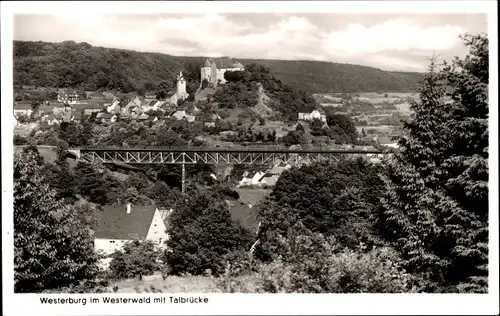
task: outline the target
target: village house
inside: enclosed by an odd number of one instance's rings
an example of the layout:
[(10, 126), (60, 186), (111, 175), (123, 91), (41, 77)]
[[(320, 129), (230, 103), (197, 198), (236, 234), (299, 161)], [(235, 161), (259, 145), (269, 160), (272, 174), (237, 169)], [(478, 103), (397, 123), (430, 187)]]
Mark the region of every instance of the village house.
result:
[(396, 141), (392, 141), (389, 137), (383, 136), (381, 136), (376, 138), (376, 142), (382, 146), (387, 147), (394, 148), (398, 148), (399, 146), (397, 142)]
[(151, 92), (146, 92), (145, 95), (145, 100), (148, 101), (153, 101), (157, 99), (156, 94), (156, 92), (155, 92), (149, 91)]
[(200, 80), (201, 84), (204, 80), (207, 80), (210, 87), (215, 88), (219, 84), (223, 84), (227, 82), (224, 78), (224, 73), (228, 71), (244, 71), (244, 67), (241, 63), (232, 61), (230, 58), (224, 57), (225, 58), (214, 59), (210, 58), (206, 60), (204, 64), (201, 68), (201, 75)]
[(170, 116), (178, 120), (180, 120), (184, 119), (188, 121), (189, 122), (194, 122), (196, 118), (193, 116), (188, 114), (187, 115), (185, 110), (178, 110), (171, 114)]
[(88, 98), (93, 99), (104, 99), (104, 94), (101, 92), (93, 92), (88, 95)]
[(117, 119), (115, 115), (109, 113), (99, 112), (101, 113), (97, 113), (96, 119), (99, 121), (104, 122), (116, 122)]
[(53, 123), (67, 122), (70, 122), (72, 117), (72, 108), (68, 106), (64, 106), (66, 107), (58, 107), (54, 108), (53, 113), (54, 116), (57, 120), (58, 121)]
[(69, 104), (73, 104), (79, 101), (80, 99), (80, 95), (74, 90), (64, 90), (58, 93), (58, 102), (68, 103)]
[(30, 116), (33, 111), (31, 104), (25, 103), (18, 103), (14, 104), (14, 116), (18, 117), (22, 115), (25, 115)]
[(266, 171), (264, 175), (259, 180), (258, 184), (262, 186), (274, 186), (281, 175), (284, 171), (289, 169), (292, 167), (289, 164), (283, 165), (279, 162), (278, 161), (271, 169)]
[(252, 186), (256, 186), (260, 184), (260, 181), (265, 174), (265, 172), (258, 171), (253, 173), (246, 171), (245, 170), (242, 180), (238, 183), (237, 187)]
[(115, 94), (113, 92), (109, 91), (104, 91), (103, 93), (102, 91), (103, 97), (103, 99), (110, 100), (114, 100), (115, 98)]
[(160, 210), (154, 206), (136, 206), (129, 203), (125, 205), (121, 204), (106, 205), (98, 220), (98, 223), (95, 232), (94, 247), (95, 251), (102, 253), (108, 257), (101, 262), (103, 268), (107, 268), (111, 259), (109, 256), (115, 252), (122, 249), (126, 243), (134, 240), (147, 241), (151, 241), (155, 244), (157, 248), (165, 248), (165, 242), (168, 238), (165, 222), (167, 216), (173, 210)]
[(97, 103), (90, 103), (85, 103), (74, 104), (70, 107), (76, 111), (82, 112), (80, 111), (82, 111), (86, 114), (91, 114), (95, 112), (97, 113), (101, 112), (105, 110), (105, 106), (103, 104)]
[(308, 106), (310, 107), (304, 107), (298, 110), (298, 120), (301, 121), (313, 121), (314, 119), (318, 119), (322, 121), (322, 122), (326, 122), (326, 115), (325, 115), (323, 110), (319, 108), (319, 110), (312, 106)]
[[(140, 113), (141, 111), (142, 101), (138, 98), (140, 97), (135, 96), (134, 98), (129, 99), (125, 99), (123, 103), (120, 103), (120, 107), (122, 108), (122, 113), (128, 113), (126, 114), (136, 113)], [(123, 106), (121, 105), (125, 103), (127, 103)]]
[(118, 114), (122, 113), (122, 110), (119, 104), (120, 104), (120, 101), (116, 100), (114, 100), (107, 108), (107, 112), (111, 114)]
[(84, 116), (85, 115), (81, 115), (83, 114), (81, 113), (75, 112), (77, 113), (73, 113), (72, 116), (71, 121), (77, 122), (81, 122), (83, 120)]

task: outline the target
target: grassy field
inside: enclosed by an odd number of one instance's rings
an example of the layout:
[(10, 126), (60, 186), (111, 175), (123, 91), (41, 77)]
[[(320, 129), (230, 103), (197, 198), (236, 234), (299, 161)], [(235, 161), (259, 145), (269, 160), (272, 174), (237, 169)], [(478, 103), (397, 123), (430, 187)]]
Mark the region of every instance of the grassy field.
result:
[(14, 135), (27, 136), (29, 136), (30, 132), (36, 127), (36, 124), (32, 123), (33, 124), (21, 124), (14, 126)]
[(393, 128), (392, 126), (385, 125), (382, 125), (378, 126), (356, 126), (358, 133), (361, 133), (363, 128), (367, 134), (369, 134), (373, 131), (375, 134), (380, 135), (386, 134), (391, 132)]
[(235, 221), (239, 222), (242, 226), (252, 231), (255, 229), (258, 222), (257, 214), (255, 206), (273, 191), (269, 189), (257, 189), (243, 188), (239, 188), (235, 190), (240, 194), (239, 200), (231, 202), (230, 206), (231, 218)]
[(221, 290), (217, 288), (216, 282), (213, 277), (199, 276), (185, 276), (181, 277), (177, 276), (169, 276), (164, 280), (160, 274), (156, 274), (151, 276), (146, 276), (141, 280), (133, 279), (116, 281), (109, 284), (108, 288), (109, 292), (114, 292), (113, 288), (117, 289), (116, 293), (197, 293), (221, 293)]
[[(49, 146), (38, 146), (38, 150), (40, 154), (41, 154), (45, 161), (50, 162), (52, 162), (56, 160), (57, 156), (57, 154), (55, 150), (55, 147)], [(22, 151), (24, 147), (15, 146), (14, 148), (14, 152), (20, 152)]]

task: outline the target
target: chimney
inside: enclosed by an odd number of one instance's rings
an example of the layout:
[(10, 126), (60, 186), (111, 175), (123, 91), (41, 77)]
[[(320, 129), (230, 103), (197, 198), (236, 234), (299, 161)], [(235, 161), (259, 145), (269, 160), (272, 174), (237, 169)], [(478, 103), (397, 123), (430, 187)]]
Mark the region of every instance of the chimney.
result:
[(127, 203), (127, 214), (130, 214), (131, 212), (131, 203)]

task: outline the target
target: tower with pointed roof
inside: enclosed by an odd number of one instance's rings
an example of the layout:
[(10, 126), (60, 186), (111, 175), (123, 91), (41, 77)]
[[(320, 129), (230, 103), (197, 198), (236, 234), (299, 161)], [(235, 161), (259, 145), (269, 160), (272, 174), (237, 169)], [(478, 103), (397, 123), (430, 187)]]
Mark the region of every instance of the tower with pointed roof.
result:
[(186, 89), (186, 81), (183, 75), (181, 70), (177, 78), (177, 94), (179, 97), (187, 94)]

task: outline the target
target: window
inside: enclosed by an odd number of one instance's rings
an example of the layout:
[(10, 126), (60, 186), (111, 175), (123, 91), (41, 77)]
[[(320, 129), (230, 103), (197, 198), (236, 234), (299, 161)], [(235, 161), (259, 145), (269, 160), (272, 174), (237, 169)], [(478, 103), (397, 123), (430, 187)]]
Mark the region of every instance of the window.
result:
[(159, 238), (158, 243), (159, 244), (163, 243), (162, 242), (162, 238)]
[(114, 244), (116, 242), (113, 240), (111, 240), (110, 243)]

